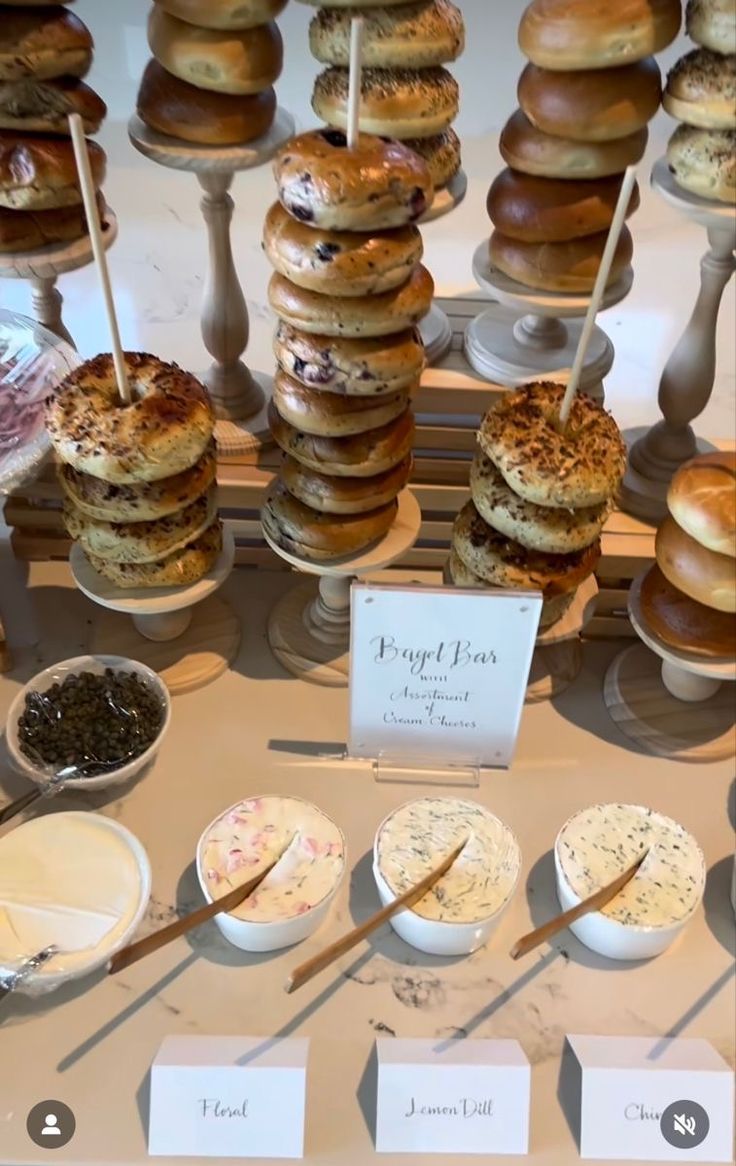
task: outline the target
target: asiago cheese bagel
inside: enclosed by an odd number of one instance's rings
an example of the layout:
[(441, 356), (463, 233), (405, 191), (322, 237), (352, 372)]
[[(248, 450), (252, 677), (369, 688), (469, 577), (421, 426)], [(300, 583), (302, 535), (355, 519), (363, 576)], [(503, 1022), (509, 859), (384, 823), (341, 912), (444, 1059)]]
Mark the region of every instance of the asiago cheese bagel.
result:
[(98, 573), (119, 587), (126, 589), (186, 586), (198, 581), (212, 569), (222, 549), (222, 530), (220, 522), (217, 518), (197, 539), (159, 561), (151, 563), (118, 563), (87, 554), (88, 561)]
[(148, 522), (113, 523), (90, 518), (76, 509), (72, 503), (67, 503), (64, 512), (64, 521), (70, 537), (78, 541), (87, 555), (118, 563), (153, 563), (158, 562), (200, 537), (213, 521), (217, 511), (217, 491), (213, 486), (209, 491), (190, 505), (164, 518)]
[(92, 519), (114, 523), (129, 523), (148, 522), (167, 517), (190, 505), (206, 491), (216, 479), (216, 456), (214, 444), (192, 468), (173, 476), (156, 481), (125, 485), (109, 483), (100, 478), (79, 472), (69, 465), (63, 464), (58, 468), (58, 475), (65, 495), (78, 512)]

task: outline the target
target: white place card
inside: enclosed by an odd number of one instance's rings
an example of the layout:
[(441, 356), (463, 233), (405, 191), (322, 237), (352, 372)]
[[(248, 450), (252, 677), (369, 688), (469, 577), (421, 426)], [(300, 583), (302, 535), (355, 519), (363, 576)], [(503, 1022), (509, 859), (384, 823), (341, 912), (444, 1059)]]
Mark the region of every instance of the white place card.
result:
[(472, 591), (420, 587), (353, 584), (352, 592), (349, 750), (352, 756), (438, 765), (510, 766), (514, 753), (542, 603), (540, 592)]
[(734, 1077), (729, 1067), (707, 1041), (696, 1039), (675, 1039), (640, 1037), (604, 1037), (572, 1035), (567, 1038), (582, 1071), (581, 1157), (608, 1160), (703, 1162), (732, 1162), (734, 1127)]
[(449, 1041), (382, 1038), (377, 1041), (378, 1073), (376, 1144), (377, 1152), (394, 1153), (494, 1154), (523, 1155), (529, 1152), (530, 1065), (518, 1042), (511, 1040), (462, 1039)]
[(304, 1154), (304, 1137), (308, 1040), (229, 1037), (173, 1036), (164, 1039), (152, 1066), (149, 1130), (149, 1154), (155, 1156), (301, 1158)]

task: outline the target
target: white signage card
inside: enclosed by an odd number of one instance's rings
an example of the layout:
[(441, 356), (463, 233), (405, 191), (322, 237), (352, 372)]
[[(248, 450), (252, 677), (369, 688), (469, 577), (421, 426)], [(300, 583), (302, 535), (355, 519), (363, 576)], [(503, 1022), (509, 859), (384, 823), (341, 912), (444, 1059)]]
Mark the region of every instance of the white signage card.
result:
[(400, 761), (453, 765), (509, 766), (513, 758), (542, 604), (539, 592), (473, 591), (421, 587), (354, 584), (352, 590), (349, 751), (353, 756)]
[(567, 1038), (582, 1071), (581, 1154), (583, 1158), (611, 1160), (701, 1162), (732, 1162), (734, 1127), (734, 1077), (729, 1067), (707, 1041), (695, 1039), (577, 1036)]
[(308, 1040), (229, 1037), (170, 1036), (164, 1040), (152, 1065), (149, 1131), (149, 1155), (156, 1156), (295, 1158), (303, 1158)]
[(376, 1151), (388, 1153), (500, 1154), (523, 1155), (529, 1152), (530, 1065), (518, 1042), (511, 1040), (462, 1039), (449, 1041), (382, 1038), (377, 1041), (378, 1073)]

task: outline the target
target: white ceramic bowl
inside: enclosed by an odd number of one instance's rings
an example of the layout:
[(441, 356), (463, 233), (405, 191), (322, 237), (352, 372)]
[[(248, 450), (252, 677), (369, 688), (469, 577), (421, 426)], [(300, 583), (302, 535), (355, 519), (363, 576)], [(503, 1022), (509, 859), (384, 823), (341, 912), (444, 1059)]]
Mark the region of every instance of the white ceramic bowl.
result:
[[(686, 916), (674, 923), (666, 925), (642, 925), (622, 922), (603, 912), (592, 912), (570, 925), (570, 929), (579, 941), (596, 953), (608, 958), (621, 961), (650, 959), (661, 954), (671, 946), (700, 908), (705, 890), (705, 862), (703, 857), (702, 866), (702, 876), (696, 900)], [(554, 855), (558, 901), (564, 912), (579, 905), (581, 898), (573, 889), (562, 867), (559, 842), (568, 824), (564, 824), (555, 841)], [(573, 815), (570, 821), (578, 815)]]
[[(517, 888), (522, 866), (520, 848), (513, 832), (503, 824), (515, 847), (518, 858), (515, 876), (506, 896), (493, 915), (470, 922), (458, 922), (425, 918), (411, 909), (403, 909), (391, 917), (390, 924), (394, 931), (407, 943), (426, 954), (442, 956), (458, 956), (470, 954), (487, 943), (512, 899)], [(379, 868), (378, 853), (379, 838), (385, 824), (397, 811), (392, 811), (380, 825), (375, 838), (373, 852), (373, 873), (382, 905), (387, 906), (395, 901), (398, 896), (391, 888)]]
[[(76, 832), (91, 825), (110, 833), (110, 844), (124, 847), (137, 871), (136, 885), (126, 909), (127, 923), (89, 949), (75, 950), (69, 942), (69, 931), (62, 918), (49, 925), (48, 936), (39, 926), (32, 954), (53, 943), (60, 948), (60, 953), (20, 983), (16, 991), (31, 996), (39, 996), (86, 976), (104, 966), (114, 954), (130, 942), (146, 911), (151, 896), (151, 868), (147, 854), (139, 840), (126, 828), (114, 820), (101, 815), (83, 811), (70, 811), (27, 820), (0, 839), (0, 881), (2, 868), (2, 854), (6, 845), (29, 845), (23, 835), (50, 825), (57, 833), (66, 828), (74, 838)], [(95, 869), (94, 862), (79, 864), (80, 875), (87, 886), (94, 877)]]
[[(234, 946), (244, 951), (256, 953), (275, 951), (297, 944), (315, 933), (326, 918), (344, 878), (347, 860), (347, 851), (344, 836), (337, 826), (332, 824), (341, 837), (343, 852), (343, 866), (339, 876), (327, 894), (306, 912), (286, 918), (265, 921), (245, 920), (230, 913), (221, 912), (213, 918), (223, 937)], [(207, 902), (213, 902), (203, 868), (203, 852), (209, 832), (225, 817), (241, 805), (242, 801), (235, 804), (216, 816), (203, 832), (197, 845), (196, 866), (199, 883)], [(304, 801), (298, 798), (288, 798), (293, 801)], [(310, 803), (303, 803), (311, 808)]]
[(14, 768), (37, 784), (45, 784), (51, 776), (51, 770), (35, 766), (21, 750), (18, 735), (18, 722), (23, 712), (26, 694), (31, 691), (45, 691), (57, 682), (62, 682), (68, 675), (87, 671), (101, 675), (107, 668), (136, 674), (159, 698), (163, 707), (163, 720), (158, 736), (144, 752), (133, 760), (107, 773), (89, 777), (69, 779), (64, 782), (65, 788), (96, 789), (126, 782), (134, 777), (153, 760), (169, 728), (171, 717), (171, 702), (168, 690), (158, 674), (141, 663), (120, 656), (90, 655), (67, 659), (40, 672), (19, 691), (10, 707), (6, 725), (6, 742)]

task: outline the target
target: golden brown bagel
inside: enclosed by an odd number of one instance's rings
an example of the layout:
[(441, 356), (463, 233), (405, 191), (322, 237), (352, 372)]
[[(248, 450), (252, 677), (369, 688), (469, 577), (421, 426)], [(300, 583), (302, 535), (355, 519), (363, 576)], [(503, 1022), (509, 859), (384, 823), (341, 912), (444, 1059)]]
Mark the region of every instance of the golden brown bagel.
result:
[(667, 496), (667, 505), (677, 524), (701, 545), (714, 552), (736, 558), (736, 453), (719, 451), (698, 456), (681, 466), (672, 479)]
[(660, 52), (676, 38), (682, 21), (680, 0), (597, 0), (532, 0), (525, 11), (519, 29), (519, 45), (525, 56), (535, 64), (553, 70), (604, 69), (630, 63)]
[(155, 131), (185, 141), (208, 145), (234, 145), (250, 142), (266, 134), (273, 121), (277, 107), (275, 91), (271, 87), (253, 95), (237, 96), (199, 88), (169, 73), (153, 58), (148, 64), (142, 78), (137, 99), (137, 115)]
[(519, 105), (526, 116), (538, 130), (551, 135), (576, 141), (612, 141), (627, 137), (644, 129), (658, 111), (662, 93), (661, 74), (655, 58), (648, 57), (636, 63), (612, 69), (557, 72), (528, 64), (521, 76), (518, 88)]

